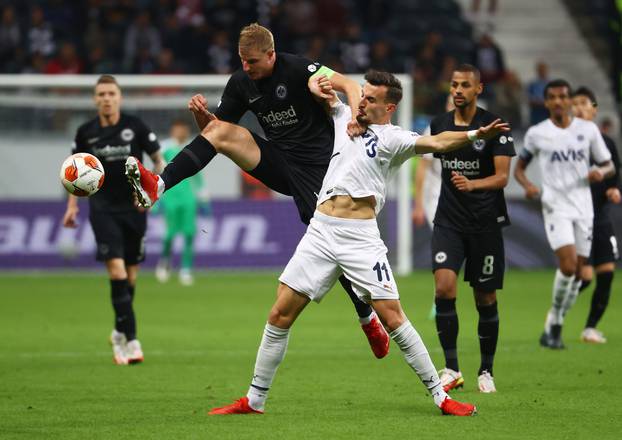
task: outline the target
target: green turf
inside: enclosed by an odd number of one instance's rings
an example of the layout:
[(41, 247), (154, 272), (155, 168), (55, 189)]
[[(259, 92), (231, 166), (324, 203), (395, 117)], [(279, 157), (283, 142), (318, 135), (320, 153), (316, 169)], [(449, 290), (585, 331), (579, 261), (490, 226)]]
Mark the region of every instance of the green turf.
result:
[[(208, 274), (200, 276), (193, 288), (182, 288), (175, 282), (159, 285), (149, 273), (141, 275), (136, 307), (146, 363), (123, 368), (112, 365), (107, 339), (113, 323), (105, 275), (0, 275), (0, 438), (121, 438), (284, 439), (425, 438), (486, 439), (621, 438), (619, 372), (622, 367), (622, 329), (620, 325), (622, 276), (615, 280), (611, 305), (600, 326), (610, 341), (604, 346), (585, 345), (577, 341), (587, 313), (590, 293), (582, 295), (567, 319), (564, 335), (569, 350), (553, 352), (538, 347), (537, 341), (549, 300), (553, 272), (508, 272), (500, 302), (501, 332), (495, 372), (498, 394), (481, 395), (475, 391), (479, 355), (473, 299), (467, 287), (461, 284), (458, 304), (460, 320), (459, 354), (466, 387), (452, 395), (477, 404), (480, 414), (474, 418), (442, 417), (394, 345), (388, 358), (380, 361), (373, 358), (345, 295), (336, 289), (319, 305), (311, 304), (296, 324), (291, 335), (288, 353), (277, 375), (264, 416), (207, 417), (206, 409), (226, 404), (246, 393), (265, 319), (275, 293), (276, 274)], [(433, 292), (431, 275), (426, 271), (398, 281), (405, 310), (427, 344), (438, 367), (443, 364), (433, 321), (427, 319)]]

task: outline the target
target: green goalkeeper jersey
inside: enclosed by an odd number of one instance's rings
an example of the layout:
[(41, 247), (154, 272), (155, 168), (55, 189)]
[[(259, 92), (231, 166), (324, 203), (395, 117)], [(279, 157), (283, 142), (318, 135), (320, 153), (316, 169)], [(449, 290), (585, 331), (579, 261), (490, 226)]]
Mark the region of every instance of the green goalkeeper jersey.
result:
[[(196, 204), (199, 194), (203, 188), (203, 179), (200, 172), (190, 178), (182, 181), (169, 190), (164, 193), (161, 200), (165, 206), (179, 205), (184, 204)], [(181, 150), (183, 146), (178, 144), (173, 138), (162, 141), (163, 152), (163, 156), (166, 162), (170, 162)]]

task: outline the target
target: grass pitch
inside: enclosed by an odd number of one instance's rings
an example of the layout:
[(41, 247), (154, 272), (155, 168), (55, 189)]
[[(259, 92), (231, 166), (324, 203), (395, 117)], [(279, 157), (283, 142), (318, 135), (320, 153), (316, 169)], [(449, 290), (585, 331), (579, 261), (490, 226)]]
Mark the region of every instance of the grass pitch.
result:
[[(210, 273), (199, 276), (194, 287), (182, 288), (174, 281), (162, 286), (147, 272), (140, 276), (136, 302), (139, 335), (147, 358), (143, 365), (114, 367), (107, 341), (113, 323), (107, 283), (104, 274), (0, 275), (0, 438), (119, 438), (286, 439), (423, 438), (488, 439), (621, 438), (619, 373), (622, 368), (621, 275), (615, 279), (610, 306), (600, 326), (610, 341), (602, 347), (578, 342), (587, 313), (592, 289), (582, 295), (566, 320), (564, 337), (568, 350), (552, 352), (538, 347), (538, 339), (549, 302), (553, 270), (538, 272), (509, 272), (500, 299), (501, 332), (495, 370), (498, 393), (484, 396), (475, 391), (479, 352), (476, 332), (477, 320), (472, 294), (466, 285), (460, 285), (458, 303), (460, 322), (459, 348), (461, 369), (466, 381), (464, 389), (451, 394), (456, 398), (477, 403), (479, 415), (473, 418), (442, 417), (394, 344), (387, 359), (375, 360), (355, 319), (355, 313), (346, 296), (337, 288), (319, 305), (311, 304), (293, 328), (286, 358), (278, 372), (263, 416), (207, 417), (207, 409), (229, 403), (246, 393), (265, 320), (276, 290), (276, 274)], [(404, 308), (425, 341), (438, 368), (444, 366), (433, 320), (427, 320), (433, 293), (431, 273), (423, 272), (398, 280)]]

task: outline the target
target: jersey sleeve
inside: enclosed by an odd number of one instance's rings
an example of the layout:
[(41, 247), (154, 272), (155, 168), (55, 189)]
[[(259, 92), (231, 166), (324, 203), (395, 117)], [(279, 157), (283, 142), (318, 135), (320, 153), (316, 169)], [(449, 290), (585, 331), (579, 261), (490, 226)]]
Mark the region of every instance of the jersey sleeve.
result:
[(149, 128), (139, 119), (137, 119), (137, 138), (139, 147), (145, 152), (150, 155), (160, 150), (160, 145), (158, 141), (155, 133)]
[(240, 93), (236, 81), (235, 73), (227, 83), (215, 114), (218, 119), (232, 123), (238, 123), (241, 118), (248, 109), (248, 106), (243, 97)]
[(400, 164), (412, 157), (416, 155), (415, 149), (416, 141), (420, 136), (418, 133), (395, 127), (395, 129), (388, 131), (385, 138), (387, 145), (392, 151), (394, 156), (393, 161), (395, 165)]
[(525, 135), (523, 148), (518, 156), (525, 161), (528, 162), (538, 153), (538, 149), (536, 141), (536, 137), (533, 128), (529, 128)]
[(492, 152), (493, 156), (514, 156), (516, 155), (513, 138), (511, 132), (505, 132), (507, 133), (502, 133), (491, 141), (493, 148)]
[(608, 149), (602, 136), (596, 124), (591, 123), (592, 128), (592, 132), (590, 140), (590, 152), (595, 162), (598, 164), (611, 160), (611, 154)]
[(329, 79), (335, 72), (328, 67), (301, 56), (292, 56), (291, 63), (292, 69), (296, 74), (301, 76), (304, 80), (304, 81), (308, 81), (310, 77), (321, 75), (326, 75)]
[(75, 135), (74, 140), (72, 143), (71, 148), (71, 154), (73, 154), (81, 152), (86, 152), (84, 148), (85, 143), (85, 139), (81, 129), (78, 129)]

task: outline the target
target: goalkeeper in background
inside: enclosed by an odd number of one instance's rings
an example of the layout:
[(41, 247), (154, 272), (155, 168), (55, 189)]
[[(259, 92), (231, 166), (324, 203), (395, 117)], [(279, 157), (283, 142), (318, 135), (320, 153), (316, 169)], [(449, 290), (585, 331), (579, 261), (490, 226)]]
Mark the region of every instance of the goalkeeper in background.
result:
[[(194, 253), (194, 239), (196, 231), (196, 220), (198, 208), (205, 214), (211, 213), (209, 201), (201, 174), (198, 173), (191, 178), (183, 181), (168, 191), (161, 199), (161, 207), (164, 212), (166, 230), (163, 241), (161, 257), (156, 267), (155, 275), (159, 282), (169, 281), (171, 269), (171, 253), (174, 240), (178, 234), (182, 234), (184, 242), (178, 281), (185, 286), (193, 285), (194, 280), (192, 272)], [(169, 139), (162, 141), (165, 162), (170, 162), (190, 140), (190, 125), (182, 120), (175, 120), (171, 126)]]

